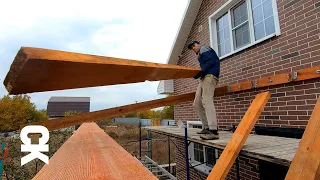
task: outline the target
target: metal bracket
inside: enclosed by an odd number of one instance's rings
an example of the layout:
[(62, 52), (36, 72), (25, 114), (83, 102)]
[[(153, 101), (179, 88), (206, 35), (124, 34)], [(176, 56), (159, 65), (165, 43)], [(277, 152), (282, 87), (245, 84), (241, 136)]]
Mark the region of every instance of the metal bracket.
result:
[(253, 87), (256, 88), (258, 87), (258, 83), (257, 80), (254, 80), (253, 83)]
[(231, 88), (229, 84), (227, 87), (227, 91), (230, 92), (231, 92)]
[(320, 74), (320, 70), (316, 70), (316, 73), (319, 74)]
[(298, 75), (298, 73), (297, 72), (293, 72), (292, 75), (292, 79), (295, 80), (297, 79)]

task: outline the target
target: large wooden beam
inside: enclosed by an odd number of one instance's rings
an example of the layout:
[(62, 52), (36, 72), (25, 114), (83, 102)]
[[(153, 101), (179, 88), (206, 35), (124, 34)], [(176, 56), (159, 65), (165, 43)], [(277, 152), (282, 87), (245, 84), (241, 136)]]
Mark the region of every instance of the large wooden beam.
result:
[(253, 128), (263, 109), (271, 95), (268, 91), (257, 95), (242, 119), (240, 123), (229, 142), (219, 158), (217, 162), (213, 168), (207, 179), (210, 180), (221, 180), (225, 179), (235, 160), (243, 146), (245, 142)]
[(36, 180), (55, 180), (90, 179), (119, 179), (142, 180), (157, 180), (157, 178), (153, 175), (136, 159), (118, 144), (100, 128), (94, 123), (85, 123), (67, 140), (49, 160), (49, 164), (44, 166), (33, 179)]
[[(107, 117), (115, 117), (140, 111), (170, 105), (178, 104), (183, 102), (192, 101), (196, 93), (193, 92), (191, 93), (175, 96), (173, 96), (166, 98), (129, 105), (121, 107), (92, 112), (71, 117), (56, 119), (52, 122), (50, 121), (40, 123), (52, 130), (67, 127), (74, 125), (79, 125), (85, 122), (90, 122), (99, 120), (103, 119)], [(249, 81), (229, 86), (230, 88), (227, 86), (223, 86), (215, 89), (215, 96), (220, 96), (226, 94), (230, 92), (237, 92), (250, 89), (263, 87), (284, 83), (309, 79), (316, 78), (320, 78), (320, 73), (316, 73), (320, 68), (320, 66), (317, 67), (315, 67), (299, 70), (297, 78), (293, 79), (292, 73), (286, 73), (268, 77), (257, 80), (258, 84), (258, 87), (253, 87), (254, 83)]]
[(320, 180), (320, 97), (318, 100), (311, 116), (302, 138), (299, 145), (298, 149), (295, 155), (285, 179), (288, 180)]
[(4, 82), (6, 88), (10, 94), (19, 94), (58, 90), (80, 88), (120, 84), (143, 82), (147, 80), (153, 81), (182, 78), (189, 78), (194, 76), (198, 73), (200, 69), (173, 65), (152, 63), (148, 62), (139, 61), (83, 54), (36, 48), (22, 47), (19, 51), (14, 60)]
[[(90, 55), (37, 48), (22, 47), (19, 51), (14, 60), (4, 82), (6, 88), (10, 94), (18, 94), (58, 90), (110, 85), (143, 82), (147, 80), (153, 81), (183, 78), (191, 78), (201, 69), (173, 65), (152, 63), (147, 62), (123, 59)], [(320, 66), (317, 66), (292, 72), (288, 72), (251, 81), (247, 81), (223, 87), (223, 91), (219, 91), (219, 95), (275, 85), (283, 84), (291, 82), (311, 79), (316, 78), (320, 78)]]
[(195, 96), (195, 93), (191, 93), (187, 94), (175, 96), (149, 101), (133, 104), (114, 108), (103, 110), (93, 112), (85, 113), (73, 116), (67, 117), (51, 120), (43, 121), (39, 123), (34, 123), (34, 125), (40, 125), (44, 126), (50, 130), (55, 130), (75, 125), (79, 125), (85, 122), (91, 122), (105, 119), (106, 118), (117, 117), (128, 114), (140, 111), (152, 109), (154, 108), (177, 104), (179, 103), (193, 100)]

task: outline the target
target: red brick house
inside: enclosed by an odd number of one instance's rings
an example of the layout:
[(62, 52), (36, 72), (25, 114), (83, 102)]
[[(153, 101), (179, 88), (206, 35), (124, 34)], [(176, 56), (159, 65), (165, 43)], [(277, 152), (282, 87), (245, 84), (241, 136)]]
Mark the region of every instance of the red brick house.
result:
[[(194, 67), (199, 67), (196, 55), (191, 51), (187, 49), (187, 43), (191, 40), (198, 40), (203, 44), (211, 46), (218, 54), (221, 60), (221, 75), (218, 87), (293, 71), (320, 65), (320, 2), (316, 0), (190, 0), (186, 10), (167, 62), (169, 64)], [(268, 87), (255, 90), (243, 91), (239, 93), (233, 93), (214, 98), (214, 101), (217, 111), (219, 129), (229, 129), (234, 125), (238, 124), (257, 93), (267, 90), (273, 94), (256, 125), (260, 127), (272, 128), (276, 127), (287, 128), (304, 129), (309, 119), (317, 99), (320, 95), (320, 84), (319, 79), (313, 79)], [(161, 82), (158, 91), (162, 93), (171, 93), (178, 95), (196, 91), (198, 81), (190, 78)], [(174, 114), (175, 120), (192, 121), (198, 119), (191, 102), (174, 105)], [(204, 163), (206, 158), (210, 157), (210, 149), (200, 144), (192, 144), (191, 155), (191, 161), (196, 160)], [(264, 179), (261, 174), (254, 171), (252, 167), (240, 162), (240, 171), (241, 179)], [(177, 152), (177, 179), (185, 179), (185, 159)], [(246, 159), (258, 169), (266, 165), (252, 159)], [(199, 171), (204, 179), (208, 175), (201, 167)], [(193, 172), (190, 179), (199, 179), (198, 173)], [(234, 173), (230, 171), (228, 179), (236, 179)], [(184, 148), (183, 141), (177, 140), (178, 147)], [(287, 167), (270, 166), (268, 167), (282, 169), (284, 173)], [(247, 158), (240, 156), (240, 161)]]

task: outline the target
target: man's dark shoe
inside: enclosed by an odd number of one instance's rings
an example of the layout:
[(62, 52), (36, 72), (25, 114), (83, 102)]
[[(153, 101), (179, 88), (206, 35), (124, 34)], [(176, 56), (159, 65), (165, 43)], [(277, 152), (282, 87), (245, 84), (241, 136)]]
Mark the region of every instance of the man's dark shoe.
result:
[(201, 131), (196, 133), (199, 134), (212, 134), (211, 130), (210, 132), (209, 129), (204, 129)]

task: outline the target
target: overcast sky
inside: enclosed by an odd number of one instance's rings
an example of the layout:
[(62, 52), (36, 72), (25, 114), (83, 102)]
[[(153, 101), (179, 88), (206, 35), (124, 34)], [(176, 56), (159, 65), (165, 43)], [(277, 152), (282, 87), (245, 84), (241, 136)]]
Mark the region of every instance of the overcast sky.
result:
[[(4, 79), (9, 70), (11, 64), (20, 47), (25, 46), (43, 48), (98, 55), (132, 59), (151, 62), (166, 63), (171, 48), (187, 4), (188, 0), (105, 0), (97, 1), (93, 0), (89, 1), (70, 0), (64, 1), (57, 0), (53, 1), (19, 1), (12, 0), (0, 2), (0, 96), (7, 94), (3, 84)], [(38, 109), (46, 108), (48, 100), (52, 96), (86, 96), (91, 97), (91, 111), (129, 104), (164, 97), (157, 94), (157, 90), (158, 82), (146, 82), (126, 85), (109, 86), (37, 93), (28, 94), (36, 105)]]

